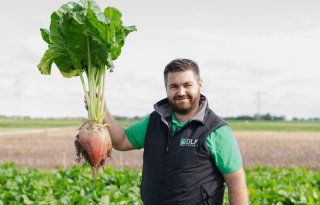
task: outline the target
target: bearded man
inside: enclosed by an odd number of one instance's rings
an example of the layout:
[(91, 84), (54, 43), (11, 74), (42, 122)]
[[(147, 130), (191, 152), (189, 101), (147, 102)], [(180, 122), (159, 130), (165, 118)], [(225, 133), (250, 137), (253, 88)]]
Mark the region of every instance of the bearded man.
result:
[(111, 115), (109, 110), (105, 107), (107, 114), (104, 123), (109, 123), (108, 127), (114, 148), (121, 151), (144, 148), (142, 181), (141, 186), (141, 196), (145, 205), (196, 205), (200, 204), (219, 205), (223, 203), (225, 183), (227, 186), (230, 205), (248, 205), (248, 194), (240, 151), (236, 140), (229, 125), (218, 116), (209, 108), (207, 98), (201, 94), (202, 83), (198, 66), (195, 62), (189, 59), (175, 59), (166, 66), (164, 72), (164, 79), (167, 97), (155, 104), (153, 112), (140, 121), (125, 129), (119, 125)]

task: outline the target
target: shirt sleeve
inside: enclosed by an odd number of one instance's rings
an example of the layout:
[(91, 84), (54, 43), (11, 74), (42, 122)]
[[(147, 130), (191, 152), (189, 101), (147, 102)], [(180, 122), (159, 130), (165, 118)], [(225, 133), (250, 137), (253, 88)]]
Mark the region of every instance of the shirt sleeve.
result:
[(234, 136), (230, 127), (228, 126), (222, 126), (216, 130), (211, 133), (208, 137), (206, 141), (206, 143), (208, 146), (217, 167), (221, 172), (223, 174), (229, 174), (238, 170), (242, 167), (242, 159), (236, 138)]
[(150, 115), (147, 115), (146, 117), (139, 121), (133, 124), (127, 128), (125, 129), (125, 133), (129, 141), (135, 149), (140, 149), (144, 147), (145, 138), (147, 127), (149, 121)]

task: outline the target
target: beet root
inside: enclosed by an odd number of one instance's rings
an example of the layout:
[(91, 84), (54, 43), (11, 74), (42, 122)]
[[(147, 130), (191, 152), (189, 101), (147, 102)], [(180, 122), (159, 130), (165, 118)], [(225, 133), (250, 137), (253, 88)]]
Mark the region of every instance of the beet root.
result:
[(89, 163), (92, 168), (93, 176), (95, 176), (99, 168), (104, 166), (107, 159), (111, 157), (112, 145), (110, 135), (108, 129), (99, 124), (91, 122), (86, 122), (79, 128), (79, 133), (76, 137), (75, 144), (77, 157), (76, 162), (80, 163), (82, 159)]

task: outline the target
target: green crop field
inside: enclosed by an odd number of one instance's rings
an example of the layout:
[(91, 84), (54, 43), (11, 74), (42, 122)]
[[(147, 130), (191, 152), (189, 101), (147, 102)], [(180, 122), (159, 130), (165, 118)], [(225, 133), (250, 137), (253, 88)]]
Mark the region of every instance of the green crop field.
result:
[[(73, 118), (67, 119), (29, 119), (7, 118), (1, 118), (0, 116), (0, 131), (8, 131), (19, 130), (30, 129), (49, 128), (64, 127), (73, 126), (77, 126), (79, 127), (84, 123), (86, 119), (77, 119)], [(121, 125), (125, 127), (129, 126), (129, 125), (138, 120), (136, 120), (128, 118), (116, 118)]]
[(309, 121), (227, 121), (230, 126), (236, 131), (264, 131), (295, 132), (320, 132), (320, 122), (318, 121), (313, 121), (315, 122)]
[(25, 129), (47, 128), (58, 127), (76, 126), (80, 126), (84, 121), (85, 120), (77, 119), (25, 119), (5, 118), (0, 118), (0, 131), (20, 130)]
[[(235, 121), (227, 121), (234, 131), (261, 131), (300, 132), (320, 132), (320, 122), (318, 121), (313, 122), (309, 121), (239, 121), (233, 120)], [(77, 126), (81, 126), (85, 119), (24, 119), (4, 118), (0, 118), (0, 131), (20, 130), (24, 129), (47, 128), (56, 127)], [(117, 120), (122, 126), (127, 127), (138, 120), (135, 119), (119, 117)]]
[[(74, 204), (81, 205), (94, 204), (135, 205), (142, 204), (140, 197), (140, 191), (141, 171), (127, 170), (117, 170), (109, 167), (103, 172), (101, 170), (95, 180), (92, 179), (91, 170), (87, 167), (83, 168), (73, 167), (66, 170), (55, 170), (45, 171), (28, 168), (19, 168), (13, 164), (4, 164), (0, 166), (0, 205), (31, 204)], [(250, 204), (255, 205), (277, 205), (286, 204), (315, 205), (320, 204), (320, 172), (309, 171), (303, 168), (287, 169), (277, 169), (265, 167), (258, 167), (253, 169), (246, 169), (247, 180), (250, 198)], [(229, 204), (227, 198), (225, 194), (225, 204)]]
[[(58, 205), (71, 204), (127, 204), (129, 205), (142, 204), (140, 197), (141, 170), (119, 170), (108, 167), (103, 173), (101, 170), (95, 180), (92, 179), (91, 170), (87, 167), (83, 168), (73, 167), (66, 170), (43, 170), (27, 168), (19, 168), (13, 164), (2, 164), (0, 167), (0, 205), (31, 204), (54, 204)], [(304, 168), (284, 169), (265, 167), (258, 167), (246, 169), (246, 173), (251, 205), (284, 205), (288, 204), (320, 205), (320, 172), (308, 170)], [(320, 132), (320, 122), (298, 122), (276, 121), (227, 121), (235, 131), (272, 131), (279, 132), (283, 131), (290, 132)], [(19, 119), (0, 118), (0, 131), (4, 130), (29, 129), (70, 126), (80, 126), (84, 121), (80, 119)], [(119, 118), (117, 119), (125, 128), (137, 120), (133, 119)], [(227, 195), (225, 195), (225, 204), (229, 204), (228, 202)]]

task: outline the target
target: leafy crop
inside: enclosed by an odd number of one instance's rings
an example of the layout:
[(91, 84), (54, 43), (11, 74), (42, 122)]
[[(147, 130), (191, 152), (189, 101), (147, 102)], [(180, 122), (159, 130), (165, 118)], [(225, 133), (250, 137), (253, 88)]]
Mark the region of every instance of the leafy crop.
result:
[(111, 168), (107, 168), (104, 173), (99, 175), (93, 180), (89, 167), (83, 168), (73, 167), (67, 170), (43, 172), (35, 169), (22, 168), (18, 168), (13, 164), (5, 164), (0, 167), (0, 205), (15, 204), (44, 204), (57, 205), (70, 204), (85, 205), (94, 204), (135, 205), (142, 204), (140, 197), (140, 190), (141, 172), (126, 170), (116, 170)]
[[(123, 204), (134, 205), (142, 204), (140, 197), (140, 193), (141, 171), (125, 170), (117, 170), (110, 167), (96, 177), (95, 181), (93, 181), (89, 167), (81, 168), (77, 167), (73, 167), (66, 170), (54, 171), (40, 171), (35, 169), (25, 168), (19, 168), (12, 164), (4, 164), (0, 166), (0, 205), (9, 204), (50, 204), (54, 205), (75, 204), (79, 205), (96, 204), (110, 204), (119, 205)], [(285, 169), (262, 167), (258, 167), (253, 169), (246, 169), (246, 173), (251, 205), (320, 205), (320, 173), (315, 171), (309, 171), (303, 168)], [(227, 200), (227, 193), (225, 196), (225, 204), (229, 204)]]
[(250, 194), (250, 199), (252, 205), (270, 204), (281, 205), (291, 205), (295, 204), (304, 205), (320, 205), (320, 172), (313, 172), (303, 168), (285, 169), (261, 167), (257, 167), (256, 169), (249, 169), (246, 171), (249, 190)]
[[(112, 71), (113, 67), (113, 61), (117, 59), (120, 54), (126, 38), (129, 33), (136, 30), (135, 26), (124, 27), (121, 20), (122, 14), (118, 9), (112, 7), (108, 7), (102, 12), (97, 4), (92, 0), (81, 0), (80, 3), (70, 2), (63, 5), (56, 11), (51, 14), (51, 21), (49, 29), (40, 29), (43, 40), (48, 44), (48, 48), (45, 52), (38, 66), (41, 73), (47, 75), (51, 73), (51, 68), (53, 63), (57, 66), (60, 72), (63, 76), (68, 78), (76, 76), (80, 76), (81, 81), (88, 106), (88, 118), (90, 122), (102, 123), (105, 113), (103, 109), (104, 105), (104, 94), (105, 72), (107, 70)], [(83, 76), (85, 72), (87, 79), (87, 85)]]

